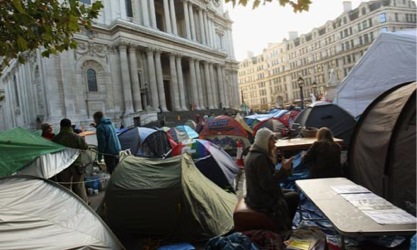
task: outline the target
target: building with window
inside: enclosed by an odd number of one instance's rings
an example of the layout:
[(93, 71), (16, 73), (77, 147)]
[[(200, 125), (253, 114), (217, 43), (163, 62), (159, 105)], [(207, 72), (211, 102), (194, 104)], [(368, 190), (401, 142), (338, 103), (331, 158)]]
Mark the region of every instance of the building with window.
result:
[[(362, 3), (353, 10), (349, 1), (344, 1), (344, 12), (334, 20), (330, 21), (306, 34), (299, 35), (295, 32), (290, 32), (289, 39), (285, 39), (281, 42), (271, 44), (259, 55), (251, 55), (239, 64), (239, 88), (243, 101), (251, 108), (258, 111), (267, 110), (274, 107), (287, 106), (293, 104), (300, 105), (302, 89), (305, 103), (311, 101), (312, 95), (332, 100), (329, 94), (348, 73), (365, 52), (377, 36), (382, 32), (393, 32), (404, 29), (416, 29), (416, 6), (414, 1), (408, 0), (376, 0)], [(304, 85), (300, 88), (297, 81), (301, 76)]]
[[(236, 108), (240, 105), (237, 81), (238, 62), (234, 58), (232, 35), (232, 22), (223, 8), (223, 2), (216, 0), (143, 0), (139, 1), (125, 0), (103, 0), (104, 8), (95, 22), (92, 30), (80, 32), (75, 36), (78, 42), (77, 49), (46, 58), (41, 57), (41, 50), (28, 54), (28, 63), (20, 64), (13, 62), (3, 73), (0, 79), (0, 130), (18, 126), (31, 129), (38, 128), (40, 123), (45, 122), (56, 124), (64, 117), (71, 119), (76, 125), (87, 126), (91, 122), (93, 113), (97, 111), (102, 111), (119, 125), (122, 121), (125, 126), (141, 123), (147, 123), (146, 117), (156, 117), (156, 112), (183, 111), (194, 109)], [(86, 5), (90, 4), (95, 0), (79, 0)]]

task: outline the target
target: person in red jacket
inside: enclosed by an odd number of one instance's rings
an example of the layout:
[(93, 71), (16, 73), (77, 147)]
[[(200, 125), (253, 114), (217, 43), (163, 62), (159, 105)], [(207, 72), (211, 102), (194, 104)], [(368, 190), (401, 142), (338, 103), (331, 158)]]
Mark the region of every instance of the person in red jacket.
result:
[(53, 128), (52, 124), (48, 123), (42, 123), (41, 126), (42, 134), (40, 135), (46, 139), (51, 140), (54, 138), (55, 134), (53, 132)]

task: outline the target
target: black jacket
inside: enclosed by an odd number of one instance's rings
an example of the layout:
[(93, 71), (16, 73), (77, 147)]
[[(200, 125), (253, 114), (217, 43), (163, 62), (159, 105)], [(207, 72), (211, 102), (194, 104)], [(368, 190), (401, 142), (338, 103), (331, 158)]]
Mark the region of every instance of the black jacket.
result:
[(302, 162), (310, 165), (310, 177), (315, 178), (338, 177), (342, 176), (341, 155), (341, 146), (335, 142), (333, 142), (326, 140), (321, 140), (313, 143), (313, 144), (307, 152), (303, 158)]

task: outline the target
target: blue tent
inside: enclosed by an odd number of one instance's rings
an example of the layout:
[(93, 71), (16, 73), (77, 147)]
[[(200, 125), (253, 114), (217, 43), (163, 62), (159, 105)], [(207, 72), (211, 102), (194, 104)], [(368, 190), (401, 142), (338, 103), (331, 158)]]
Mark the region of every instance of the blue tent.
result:
[(133, 155), (151, 158), (165, 158), (170, 154), (171, 150), (171, 146), (169, 142), (167, 134), (163, 131), (150, 128), (142, 127), (133, 127), (123, 132), (118, 135), (122, 150), (130, 149), (130, 150)]
[(193, 129), (190, 126), (186, 125), (180, 125), (169, 129), (168, 133), (169, 132), (173, 140), (178, 143), (179, 142), (181, 142), (185, 140), (194, 139), (199, 137), (199, 134)]

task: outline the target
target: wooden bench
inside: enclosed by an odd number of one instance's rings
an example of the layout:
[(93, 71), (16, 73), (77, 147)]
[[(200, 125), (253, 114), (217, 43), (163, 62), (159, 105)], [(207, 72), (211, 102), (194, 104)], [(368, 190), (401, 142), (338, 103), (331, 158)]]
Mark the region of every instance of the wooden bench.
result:
[(244, 198), (241, 198), (236, 206), (233, 214), (234, 226), (235, 231), (241, 232), (245, 231), (254, 230), (265, 230), (276, 231), (276, 226), (272, 219), (269, 215), (265, 213), (259, 212), (248, 207), (245, 202)]

